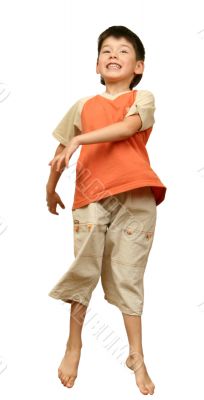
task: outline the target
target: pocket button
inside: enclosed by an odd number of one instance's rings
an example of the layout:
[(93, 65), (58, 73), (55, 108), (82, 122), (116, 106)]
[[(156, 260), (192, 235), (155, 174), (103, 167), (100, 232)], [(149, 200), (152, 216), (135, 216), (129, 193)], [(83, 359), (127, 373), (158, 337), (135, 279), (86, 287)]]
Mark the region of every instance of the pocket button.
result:
[(152, 237), (153, 233), (154, 232), (147, 232), (145, 236), (146, 236), (146, 240), (147, 238), (148, 240)]

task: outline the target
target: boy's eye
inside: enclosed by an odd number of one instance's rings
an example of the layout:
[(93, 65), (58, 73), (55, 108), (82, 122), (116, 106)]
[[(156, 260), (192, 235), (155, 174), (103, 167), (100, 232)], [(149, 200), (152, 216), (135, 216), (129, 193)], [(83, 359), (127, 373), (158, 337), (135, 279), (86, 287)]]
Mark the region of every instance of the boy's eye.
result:
[[(110, 50), (105, 50), (101, 53), (110, 53)], [(129, 53), (125, 50), (121, 50), (122, 53)]]

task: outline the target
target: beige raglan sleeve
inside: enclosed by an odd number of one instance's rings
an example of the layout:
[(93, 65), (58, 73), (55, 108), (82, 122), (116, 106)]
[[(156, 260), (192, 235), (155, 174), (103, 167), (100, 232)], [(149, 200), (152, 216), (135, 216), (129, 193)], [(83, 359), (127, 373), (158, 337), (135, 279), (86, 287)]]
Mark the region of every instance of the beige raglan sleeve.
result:
[(155, 121), (154, 116), (154, 112), (156, 108), (155, 105), (155, 101), (154, 96), (151, 91), (143, 90), (138, 90), (135, 101), (128, 111), (125, 117), (136, 114), (139, 114), (142, 121), (142, 125), (140, 129), (137, 131), (143, 131), (149, 128), (150, 127), (152, 127)]
[(52, 134), (59, 142), (65, 146), (68, 145), (68, 144), (73, 137), (81, 133), (81, 107), (82, 103), (79, 99), (68, 111), (56, 127), (52, 133)]

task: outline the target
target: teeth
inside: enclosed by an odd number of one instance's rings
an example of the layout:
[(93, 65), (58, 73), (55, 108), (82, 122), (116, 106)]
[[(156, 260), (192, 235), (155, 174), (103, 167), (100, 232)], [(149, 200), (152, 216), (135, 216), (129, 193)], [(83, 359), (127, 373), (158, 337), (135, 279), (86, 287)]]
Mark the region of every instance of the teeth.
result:
[(113, 64), (108, 64), (107, 68), (120, 69), (121, 68), (120, 65), (112, 63)]

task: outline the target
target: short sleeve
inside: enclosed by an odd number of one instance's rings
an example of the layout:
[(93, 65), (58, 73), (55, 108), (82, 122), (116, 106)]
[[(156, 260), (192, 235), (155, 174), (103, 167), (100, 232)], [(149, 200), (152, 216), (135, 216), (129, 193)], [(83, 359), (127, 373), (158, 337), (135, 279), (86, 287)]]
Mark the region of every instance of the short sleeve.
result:
[(64, 116), (52, 133), (53, 136), (61, 143), (65, 146), (67, 146), (71, 139), (75, 136), (79, 134), (80, 134), (81, 128), (81, 100), (78, 100), (69, 110)]
[(137, 131), (143, 131), (153, 126), (153, 125), (155, 121), (154, 117), (155, 105), (155, 100), (153, 95), (150, 91), (144, 90), (138, 90), (135, 101), (128, 111), (128, 112), (125, 117), (127, 117), (135, 114), (139, 114), (142, 121), (142, 125), (140, 129)]

